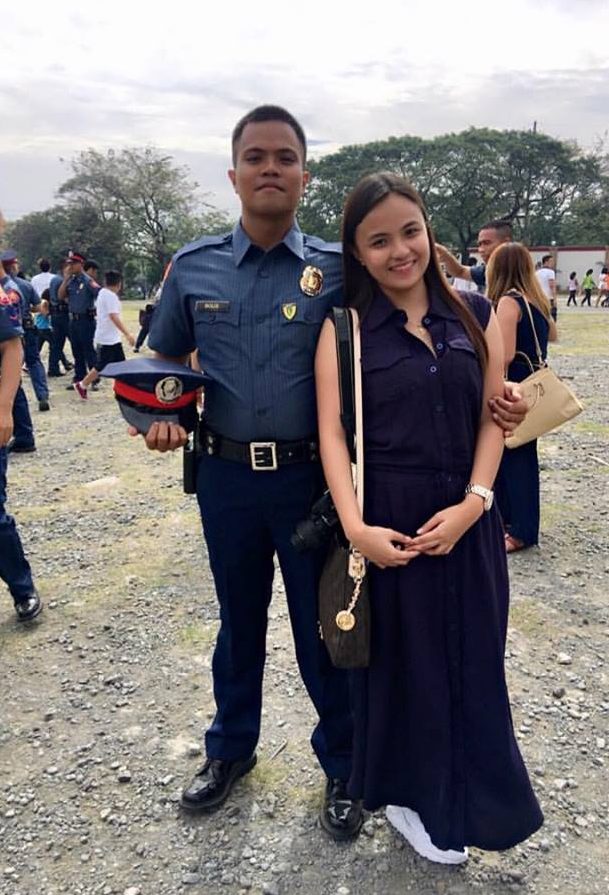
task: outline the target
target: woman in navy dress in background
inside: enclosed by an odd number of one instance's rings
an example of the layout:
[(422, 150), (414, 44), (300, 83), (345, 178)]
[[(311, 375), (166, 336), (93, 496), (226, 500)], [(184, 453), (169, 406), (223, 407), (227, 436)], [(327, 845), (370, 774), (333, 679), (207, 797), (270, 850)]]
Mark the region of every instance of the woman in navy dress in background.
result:
[[(535, 368), (539, 367), (538, 351), (535, 340), (536, 334), (542, 361), (546, 358), (548, 341), (554, 341), (557, 336), (556, 324), (550, 315), (550, 304), (536, 277), (530, 252), (521, 243), (507, 243), (495, 249), (487, 269), (487, 294), (495, 307), (504, 343), (507, 377), (513, 382), (522, 382), (531, 372), (531, 365)], [(496, 482), (496, 497), (505, 526), (505, 544), (508, 554), (538, 543), (540, 519), (540, 491), (537, 440), (504, 452)], [(535, 333), (532, 327), (527, 304), (531, 312)]]
[(343, 227), (346, 302), (358, 309), (361, 321), (365, 471), (364, 521), (358, 512), (340, 414), (336, 353), (331, 321), (324, 323), (316, 360), (321, 453), (327, 481), (347, 537), (369, 561), (372, 625), (370, 667), (353, 673), (354, 757), (349, 793), (371, 811), (385, 805), (389, 821), (423, 857), (443, 864), (466, 861), (468, 844), (486, 849), (507, 849), (531, 835), (543, 820), (514, 736), (503, 665), (508, 612), (508, 580), (502, 524), (491, 494), (503, 447), (503, 435), (492, 419), (487, 400), (503, 389), (503, 348), (497, 320), (487, 299), (475, 293), (459, 296), (441, 273), (422, 200), (407, 182), (392, 174), (374, 174), (361, 180), (346, 202)]

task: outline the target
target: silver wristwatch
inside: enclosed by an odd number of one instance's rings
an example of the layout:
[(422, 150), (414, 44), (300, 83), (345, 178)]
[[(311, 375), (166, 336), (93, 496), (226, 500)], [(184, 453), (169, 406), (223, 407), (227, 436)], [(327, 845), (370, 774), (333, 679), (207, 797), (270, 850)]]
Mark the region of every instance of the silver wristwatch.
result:
[(474, 494), (482, 498), (485, 511), (489, 511), (493, 505), (494, 497), (494, 491), (478, 484), (469, 483), (465, 490), (465, 494)]

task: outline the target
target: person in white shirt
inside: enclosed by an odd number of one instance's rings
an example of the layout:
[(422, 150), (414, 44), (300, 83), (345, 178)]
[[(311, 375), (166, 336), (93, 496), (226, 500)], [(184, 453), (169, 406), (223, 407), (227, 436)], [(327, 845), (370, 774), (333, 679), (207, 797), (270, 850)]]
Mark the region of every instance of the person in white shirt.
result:
[(88, 387), (99, 378), (99, 374), (108, 363), (124, 361), (125, 357), (121, 340), (121, 333), (133, 348), (136, 339), (126, 328), (121, 318), (121, 303), (119, 295), (122, 288), (122, 275), (117, 271), (110, 270), (106, 272), (104, 280), (105, 286), (99, 291), (96, 302), (96, 327), (94, 337), (94, 341), (97, 347), (97, 360), (95, 365), (81, 381), (74, 383), (74, 388), (83, 400), (88, 398)]
[(557, 301), (556, 280), (554, 266), (555, 268), (555, 259), (550, 253), (542, 257), (542, 265), (536, 272), (536, 276), (540, 284), (550, 303), (550, 312), (553, 319), (557, 321)]
[(45, 258), (41, 258), (38, 263), (40, 272), (31, 278), (31, 284), (35, 290), (39, 298), (41, 298), (45, 290), (48, 289), (50, 282), (54, 276), (50, 269), (51, 265), (49, 260)]

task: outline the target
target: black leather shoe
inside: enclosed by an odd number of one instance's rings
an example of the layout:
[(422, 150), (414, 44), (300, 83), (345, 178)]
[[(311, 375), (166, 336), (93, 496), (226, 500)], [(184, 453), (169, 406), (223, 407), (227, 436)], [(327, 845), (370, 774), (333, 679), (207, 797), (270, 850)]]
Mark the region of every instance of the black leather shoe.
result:
[(180, 803), (183, 808), (195, 812), (204, 812), (211, 811), (222, 805), (227, 798), (236, 780), (248, 773), (256, 764), (257, 758), (255, 754), (247, 759), (230, 761), (214, 759), (208, 759), (182, 794)]
[(346, 781), (336, 778), (328, 778), (326, 786), (324, 801), (320, 814), (320, 822), (323, 829), (334, 839), (340, 841), (353, 839), (357, 837), (361, 829), (363, 821), (362, 801), (352, 799), (347, 793)]
[(37, 592), (35, 590), (23, 600), (15, 601), (15, 608), (18, 621), (25, 622), (32, 620), (42, 612), (43, 605)]
[(43, 411), (42, 412), (51, 410), (50, 409), (50, 405), (48, 400), (44, 399), (39, 401), (39, 411)]
[(8, 441), (8, 443), (6, 447), (7, 453), (31, 453), (36, 451), (36, 447), (35, 444), (23, 444), (16, 442), (14, 438)]

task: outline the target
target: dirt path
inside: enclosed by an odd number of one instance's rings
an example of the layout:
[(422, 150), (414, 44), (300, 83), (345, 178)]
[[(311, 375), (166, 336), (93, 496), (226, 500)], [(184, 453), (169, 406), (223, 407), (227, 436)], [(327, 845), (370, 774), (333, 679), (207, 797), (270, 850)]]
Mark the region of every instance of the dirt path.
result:
[(196, 822), (184, 820), (176, 810), (180, 789), (201, 761), (201, 734), (213, 710), (210, 660), (217, 624), (217, 607), (204, 553), (195, 500), (180, 493), (180, 457), (154, 456), (126, 436), (107, 384), (85, 404), (53, 380), (53, 412), (36, 416), (38, 452), (11, 459), (9, 495), (47, 607), (40, 621), (27, 629), (16, 625), (8, 598), (0, 605), (0, 895), (171, 895), (182, 892), (359, 895), (502, 895), (509, 892), (590, 895), (609, 892), (609, 747), (608, 611), (606, 590), (609, 531), (609, 312), (585, 309), (561, 311), (562, 342), (553, 352), (558, 370), (572, 378), (587, 413), (559, 433), (542, 440), (543, 533), (541, 547), (510, 559), (513, 593), (508, 665), (516, 729), (546, 815), (546, 826), (526, 844), (502, 855), (474, 851), (466, 868), (433, 868), (399, 843), (379, 813), (369, 819), (357, 844), (338, 846), (328, 841), (315, 822), (323, 782), (307, 741), (314, 719), (297, 673), (280, 579), (271, 611), (263, 725), (258, 767), (237, 788), (228, 808)]

